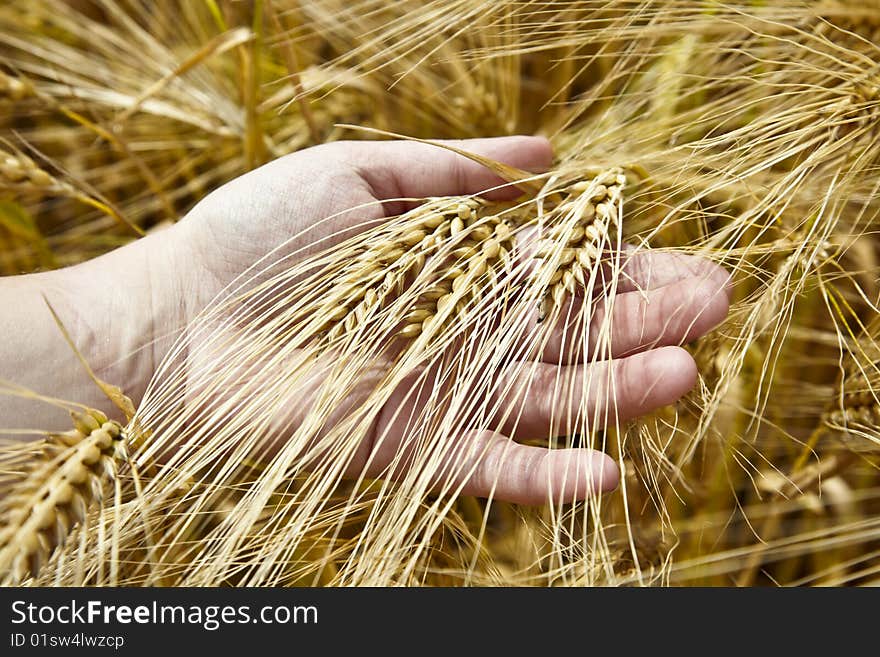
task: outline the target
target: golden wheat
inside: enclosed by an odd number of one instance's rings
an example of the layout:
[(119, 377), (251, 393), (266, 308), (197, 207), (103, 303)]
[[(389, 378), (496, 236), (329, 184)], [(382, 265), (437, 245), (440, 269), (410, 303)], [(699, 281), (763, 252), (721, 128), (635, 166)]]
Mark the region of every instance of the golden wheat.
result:
[(577, 289), (587, 289), (590, 272), (608, 244), (609, 234), (619, 226), (623, 189), (627, 179), (621, 168), (612, 168), (593, 177), (574, 183), (565, 190), (567, 198), (548, 214), (543, 228), (549, 234), (539, 245), (536, 255), (540, 263), (536, 273), (538, 277), (549, 277), (549, 282), (542, 295), (539, 321), (543, 321), (552, 309), (561, 307), (565, 294), (574, 294)]
[(33, 189), (57, 192), (63, 189), (61, 184), (50, 174), (40, 167), (29, 157), (21, 152), (15, 154), (0, 150), (0, 185), (7, 186), (13, 186), (20, 189)]
[(85, 521), (90, 505), (103, 501), (105, 482), (115, 480), (119, 466), (126, 458), (126, 438), (121, 426), (98, 411), (72, 412), (75, 428), (64, 433), (51, 435), (45, 446), (44, 459), (34, 463), (31, 469), (4, 499), (0, 516), (4, 520), (0, 536), (0, 572), (14, 581), (20, 581), (29, 573), (35, 578), (56, 547), (62, 545), (74, 525)]
[[(464, 198), (434, 199), (331, 253), (211, 312), (230, 333), (218, 338), (198, 323), (192, 333), (217, 351), (216, 377), (194, 377), (173, 369), (156, 380), (141, 412), (155, 438), (140, 463), (163, 451), (175, 467), (145, 474), (143, 498), (127, 485), (123, 502), (86, 528), (94, 534), (109, 526), (120, 551), (107, 557), (105, 540), (61, 547), (65, 566), (43, 568), (37, 583), (601, 584), (868, 582), (877, 576), (880, 499), (872, 467), (878, 436), (876, 357), (858, 327), (877, 315), (877, 171), (880, 160), (876, 3), (788, 1), (670, 4), (657, 0), (566, 3), (553, 12), (523, 2), (367, 3), (357, 11), (335, 0), (296, 3), (274, 0), (262, 27), (246, 3), (186, 3), (172, 22), (163, 11), (104, 3), (100, 20), (74, 9), (11, 1), (0, 10), (0, 39), (8, 74), (0, 79), (4, 129), (33, 159), (7, 164), (3, 184), (40, 223), (67, 262), (79, 261), (130, 237), (65, 203), (46, 203), (39, 170), (115, 201), (144, 228), (174, 217), (212, 188), (260, 161), (317, 142), (362, 135), (336, 123), (358, 124), (430, 139), (538, 132), (551, 136), (558, 158), (541, 193), (514, 209)], [(438, 398), (409, 423), (417, 428), (412, 447), (429, 470), (464, 430), (485, 429), (493, 388), (473, 379), (522, 355), (517, 339), (541, 342), (569, 296), (589, 291), (611, 307), (614, 292), (595, 287), (621, 240), (664, 254), (698, 254), (724, 264), (735, 274), (731, 318), (716, 332), (689, 346), (701, 371), (696, 390), (676, 405), (601, 433), (581, 422), (568, 436), (527, 436), (529, 443), (557, 446), (562, 440), (608, 450), (627, 467), (621, 491), (584, 505), (557, 504), (537, 510), (433, 492), (416, 473), (400, 484), (342, 485), (339, 470), (396, 384), (426, 366), (440, 371), (419, 381)], [(278, 420), (290, 434), (269, 449), (278, 411), (316, 370), (329, 381), (301, 425)], [(388, 343), (399, 346), (358, 413), (333, 417), (365, 367), (386, 357)], [(192, 56), (239, 26), (257, 35), (209, 57)], [(112, 148), (95, 148), (96, 126), (114, 126)], [(639, 186), (618, 180), (614, 166), (639, 173)], [(841, 469), (852, 449), (871, 467)], [(519, 317), (533, 318), (536, 308), (543, 325), (529, 334)], [(844, 513), (831, 494), (850, 488)], [(594, 319), (587, 307), (571, 319), (584, 326)], [(187, 494), (174, 493), (190, 477), (200, 482)], [(314, 471), (302, 469), (309, 448)]]
[(20, 79), (6, 74), (0, 70), (0, 97), (4, 97), (9, 98), (12, 102), (17, 102), (33, 95), (34, 91), (33, 85), (29, 81)]

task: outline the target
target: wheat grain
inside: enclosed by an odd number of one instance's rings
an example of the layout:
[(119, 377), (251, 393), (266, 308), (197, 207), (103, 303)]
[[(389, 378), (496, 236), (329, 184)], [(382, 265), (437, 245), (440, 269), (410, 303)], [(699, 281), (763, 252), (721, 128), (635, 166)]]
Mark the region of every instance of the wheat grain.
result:
[[(834, 408), (825, 412), (822, 417), (826, 426), (834, 431), (835, 437), (850, 449), (857, 451), (877, 451), (880, 447), (880, 436), (877, 429), (880, 425), (880, 403), (877, 398), (876, 385), (870, 381), (870, 375), (852, 368), (843, 378), (837, 404)], [(868, 366), (875, 370), (875, 380), (878, 363), (872, 363)]]
[(436, 332), (456, 314), (463, 312), (487, 278), (495, 279), (499, 268), (509, 263), (514, 239), (510, 225), (496, 215), (481, 216), (481, 210), (489, 206), (483, 201), (470, 197), (433, 199), (403, 216), (381, 236), (377, 243), (364, 249), (360, 255), (343, 273), (340, 282), (329, 297), (322, 316), (325, 320), (324, 329), (331, 340), (352, 334), (400, 295), (425, 269), (429, 259), (434, 259), (430, 275), (422, 280), (415, 294), (415, 302), (401, 309), (402, 323), (397, 332), (398, 337), (413, 339), (429, 327)]
[(47, 172), (39, 167), (31, 158), (21, 153), (15, 154), (0, 150), (0, 186), (29, 187), (29, 188), (57, 192), (66, 188)]
[(20, 581), (29, 573), (35, 577), (57, 546), (62, 545), (75, 523), (84, 521), (90, 505), (103, 499), (104, 481), (115, 479), (119, 462), (126, 457), (125, 435), (117, 422), (110, 420), (100, 411), (89, 410), (82, 413), (72, 413), (75, 428), (64, 433), (51, 435), (45, 446), (46, 459), (38, 463), (8, 495), (3, 503), (3, 527), (0, 531), (0, 572), (15, 581)]
[[(785, 514), (784, 540), (817, 528), (837, 532), (841, 511), (802, 515), (799, 502), (757, 500), (751, 493), (756, 470), (780, 471), (798, 485), (772, 492), (777, 499), (803, 488), (809, 471), (791, 468), (792, 445), (823, 418), (848, 440), (870, 445), (878, 425), (870, 385), (858, 382), (858, 368), (847, 372), (845, 389), (831, 390), (839, 348), (852, 349), (853, 316), (864, 322), (876, 312), (877, 292), (851, 286), (852, 278), (877, 279), (877, 64), (876, 9), (869, 3), (735, 2), (708, 13), (698, 4), (634, 3), (573, 3), (560, 12), (537, 12), (527, 4), (503, 2), (490, 13), (476, 3), (401, 4), (346, 21), (339, 2), (272, 2), (286, 33), (266, 27), (249, 51), (262, 79), (280, 90), (258, 108), (236, 106), (234, 66), (214, 66), (178, 76), (128, 118), (120, 135), (146, 161), (181, 209), (245, 166), (243, 130), (259, 129), (274, 154), (295, 150), (310, 140), (303, 119), (311, 108), (322, 140), (348, 136), (337, 123), (365, 124), (421, 137), (444, 138), (523, 132), (552, 135), (557, 158), (537, 214), (545, 246), (536, 274), (476, 309), (468, 289), (490, 293), (506, 235), (526, 222), (498, 224), (498, 247), (483, 218), (469, 226), (453, 198), (396, 219), (344, 252), (327, 257), (329, 276), (280, 300), (307, 311), (285, 323), (265, 317), (235, 349), (264, 366), (272, 381), (211, 411), (181, 412), (188, 387), (149, 403), (160, 448), (175, 454), (208, 490), (241, 492), (242, 504), (206, 539), (189, 531), (211, 509), (207, 493), (180, 505), (165, 489), (176, 473), (145, 474), (156, 494), (125, 502), (126, 526), (106, 511), (102, 518), (122, 544), (114, 558), (122, 582), (151, 583), (157, 564), (162, 583), (310, 583), (308, 561), (339, 563), (338, 583), (663, 583), (666, 575), (707, 585), (733, 582), (764, 514)], [(572, 204), (603, 171), (583, 168), (595, 161), (636, 162), (652, 173), (637, 195), (627, 188), (627, 225), (615, 237), (665, 251), (708, 254), (737, 273), (733, 321), (692, 347), (700, 356), (700, 386), (681, 404), (607, 433), (608, 447), (629, 465), (619, 503), (583, 505), (571, 514), (483, 506), (449, 536), (418, 531), (412, 507), (424, 499), (421, 488), (391, 485), (362, 508), (370, 520), (342, 540), (333, 527), (353, 512), (350, 498), (317, 531), (314, 519), (337, 471), (313, 478), (284, 512), (267, 502), (264, 486), (288, 486), (288, 473), (300, 467), (292, 455), (274, 461), (277, 478), (235, 474), (233, 444), (262, 445), (276, 408), (300, 384), (285, 363), (286, 350), (307, 346), (323, 320), (341, 361), (327, 388), (339, 389), (309, 412), (300, 435), (313, 435), (359, 369), (395, 333), (405, 337), (401, 371), (423, 364), (416, 345), (453, 346), (487, 364), (490, 352), (527, 333), (515, 322), (542, 300), (543, 318), (591, 281), (605, 252), (584, 248), (586, 240), (607, 244), (614, 227), (583, 218), (606, 201), (585, 199), (581, 217)], [(204, 3), (187, 4), (178, 21), (187, 29), (169, 31), (163, 12), (140, 12), (130, 23), (150, 39), (153, 57), (133, 57), (124, 8), (107, 17), (111, 40), (68, 5), (53, 19), (38, 3), (18, 3), (1, 17), (9, 68), (35, 76), (38, 93), (70, 99), (71, 105), (104, 126), (197, 45), (191, 39), (217, 31), (199, 18)], [(131, 156), (88, 147), (95, 135), (68, 114), (15, 107), (3, 124), (59, 160), (56, 169), (33, 157), (57, 178), (68, 170), (150, 226), (158, 206), (132, 184)], [(800, 542), (780, 562), (775, 546), (759, 556), (761, 581), (792, 582), (792, 570), (813, 577), (837, 558), (843, 577), (859, 578), (844, 550), (805, 551)], [(36, 193), (29, 211), (63, 241), (65, 258), (84, 259), (89, 230), (61, 204), (44, 204)], [(862, 469), (854, 518), (866, 530), (864, 540), (845, 539), (871, 553), (876, 532), (876, 477)], [(81, 551), (70, 536), (62, 555), (92, 573), (89, 583), (112, 583), (90, 561), (107, 542), (90, 533)], [(283, 71), (267, 44), (302, 46), (301, 86), (274, 79)], [(457, 352), (427, 386), (441, 392), (469, 370)], [(417, 443), (428, 451), (441, 444), (436, 427), (450, 425), (452, 416), (433, 410)], [(343, 427), (328, 453), (345, 453), (358, 434)], [(871, 258), (857, 260), (850, 245), (857, 234), (870, 245)], [(681, 542), (674, 552), (644, 539), (657, 532)], [(41, 17), (52, 32), (21, 29), (29, 13)], [(253, 500), (270, 510), (258, 523), (248, 516)], [(145, 550), (142, 514), (158, 540)], [(453, 343), (442, 339), (469, 326), (477, 330)], [(416, 550), (448, 557), (406, 560)], [(168, 511), (180, 515), (166, 532)], [(302, 112), (279, 111), (296, 101)], [(570, 179), (584, 176), (577, 194)], [(227, 389), (243, 383), (230, 374)], [(476, 400), (474, 416), (488, 409)]]
[(505, 220), (494, 214), (480, 217), (479, 210), (485, 206), (472, 203), (459, 203), (456, 207), (456, 214), (450, 222), (450, 238), (457, 239), (451, 252), (452, 256), (440, 270), (439, 280), (423, 290), (405, 318), (404, 325), (400, 332), (401, 337), (414, 338), (425, 332), (435, 333), (449, 326), (454, 317), (463, 313), (480, 296), (491, 295), (502, 269), (508, 265), (509, 255), (514, 246), (513, 232)]
[(538, 262), (534, 275), (536, 280), (548, 280), (547, 284), (542, 292), (538, 320), (543, 321), (555, 309), (561, 306), (566, 295), (575, 293), (578, 288), (584, 288), (587, 283), (587, 273), (598, 261), (611, 230), (619, 225), (622, 196), (626, 178), (622, 170), (616, 167), (597, 173), (594, 177), (576, 182), (563, 191), (567, 197), (548, 214), (544, 227), (546, 235), (539, 244), (535, 256)]
[(6, 74), (0, 70), (0, 98), (4, 97), (17, 102), (34, 95), (34, 87), (29, 81), (20, 79)]
[(880, 447), (880, 399), (877, 394), (880, 389), (880, 344), (877, 339), (880, 334), (880, 320), (876, 316), (863, 330), (846, 357), (845, 366), (836, 385), (831, 400), (822, 415), (823, 426), (831, 430), (836, 438), (850, 449), (856, 451), (877, 451)]

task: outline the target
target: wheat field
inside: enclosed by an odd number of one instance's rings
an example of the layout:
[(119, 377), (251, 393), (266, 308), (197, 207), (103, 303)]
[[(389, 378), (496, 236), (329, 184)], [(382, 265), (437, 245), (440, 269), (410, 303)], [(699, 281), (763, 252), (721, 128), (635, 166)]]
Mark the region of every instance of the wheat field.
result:
[[(510, 202), (465, 195), (422, 199), (393, 218), (294, 262), (282, 255), (259, 262), (188, 326), (134, 408), (112, 380), (102, 383), (120, 411), (110, 418), (82, 399), (50, 400), (3, 372), (0, 393), (74, 411), (68, 429), (24, 436), (9, 425), (0, 436), (0, 574), (5, 584), (215, 586), (632, 586), (871, 585), (880, 577), (880, 308), (880, 1), (697, 1), (611, 0), (401, 2), (318, 0), (73, 0), (57, 2), (8, 1), (0, 9), (0, 271), (9, 276), (75, 265), (173, 225), (218, 186), (283, 155), (339, 140), (433, 140), (531, 134), (549, 137), (556, 156), (550, 171), (532, 175), (487, 162), (523, 193)], [(607, 451), (624, 473), (618, 488), (583, 501), (519, 504), (469, 495), (447, 464), (458, 434), (479, 430), (516, 392), (483, 375), (513, 352), (545, 347), (551, 334), (520, 319), (537, 313), (542, 328), (566, 321), (579, 336), (596, 320), (589, 306), (568, 303), (576, 291), (618, 278), (622, 244), (644, 251), (702, 256), (732, 273), (730, 313), (711, 333), (685, 346), (699, 366), (698, 384), (683, 400), (632, 420), (600, 407), (522, 441), (551, 448), (587, 446)], [(402, 477), (347, 477), (344, 470), (383, 404), (407, 376), (415, 376), (430, 398), (412, 418), (413, 448), (387, 467), (417, 464)], [(279, 428), (278, 406), (295, 385), (310, 388), (313, 402)], [(200, 344), (198, 382), (180, 361), (193, 342)], [(610, 354), (607, 326), (589, 346), (597, 359)], [(528, 263), (516, 250), (537, 229), (542, 237)], [(602, 300), (611, 308), (621, 291), (602, 283)], [(345, 396), (366, 386), (359, 405), (348, 407)], [(388, 364), (382, 376), (369, 374), (377, 359)], [(579, 393), (559, 388), (560, 401)]]

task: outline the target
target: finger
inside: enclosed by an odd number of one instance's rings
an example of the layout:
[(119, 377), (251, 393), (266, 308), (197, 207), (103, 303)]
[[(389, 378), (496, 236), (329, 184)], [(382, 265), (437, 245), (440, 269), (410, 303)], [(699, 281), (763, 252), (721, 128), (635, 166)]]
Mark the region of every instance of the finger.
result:
[(468, 434), (461, 441), (462, 448), (451, 454), (443, 469), (438, 473), (436, 487), (451, 489), (462, 486), (461, 494), (491, 498), (514, 503), (533, 505), (557, 502), (571, 502), (584, 499), (600, 491), (614, 490), (619, 483), (619, 470), (613, 459), (599, 451), (587, 449), (561, 449), (555, 450), (519, 444), (496, 432), (482, 431)]
[[(663, 346), (684, 345), (706, 334), (726, 318), (730, 303), (726, 290), (727, 286), (719, 275), (701, 278), (685, 278), (659, 288), (623, 293), (599, 302), (590, 317), (585, 316), (585, 298), (573, 296), (553, 320), (553, 324), (547, 339), (536, 356), (545, 362), (568, 364), (593, 360), (624, 357), (642, 351)], [(524, 339), (533, 343), (540, 326), (534, 318), (533, 328)]]
[[(655, 250), (624, 243), (618, 257), (613, 253), (605, 253), (602, 258), (604, 265), (597, 270), (594, 283), (597, 292), (610, 287), (615, 282), (615, 289), (618, 294), (655, 289), (688, 279), (717, 281), (730, 298), (732, 291), (732, 278), (730, 272), (704, 257), (680, 252)], [(539, 231), (534, 226), (526, 226), (516, 231), (515, 257), (519, 266), (519, 278), (524, 280), (533, 275), (539, 261), (535, 258), (540, 239)], [(613, 276), (613, 266), (618, 267), (617, 275)]]
[[(587, 354), (603, 359), (627, 355), (652, 347), (685, 344), (705, 334), (724, 319), (728, 311), (732, 290), (730, 272), (704, 258), (680, 253), (640, 250), (625, 244), (621, 255), (616, 288), (610, 298), (611, 267), (607, 264), (599, 270), (593, 293), (586, 300), (582, 291), (569, 295), (547, 323), (540, 322), (537, 308), (530, 316), (527, 330), (521, 335), (518, 352), (525, 358), (565, 364), (583, 362)], [(517, 238), (518, 280), (523, 285), (534, 272), (534, 252), (538, 237), (533, 228), (519, 231)], [(588, 315), (586, 303), (596, 305)], [(597, 343), (601, 351), (594, 353)]]
[(701, 256), (668, 251), (658, 251), (641, 248), (626, 244), (622, 249), (620, 274), (617, 281), (617, 291), (621, 293), (654, 289), (667, 286), (686, 279), (709, 280), (716, 281), (730, 298), (732, 290), (730, 272), (720, 266)]
[(693, 388), (697, 379), (697, 369), (694, 360), (685, 350), (678, 347), (662, 347), (624, 358), (593, 363), (562, 366), (538, 361), (513, 363), (505, 367), (491, 399), (496, 411), (493, 420), (499, 431), (516, 438), (532, 438), (550, 435), (569, 435), (607, 427), (652, 411), (676, 401)]
[(644, 350), (664, 346), (683, 345), (704, 335), (724, 320), (728, 313), (730, 301), (726, 293), (727, 285), (717, 275), (705, 278), (687, 278), (662, 287), (650, 289), (646, 292), (630, 292), (617, 296), (609, 303), (599, 305), (591, 323), (589, 344), (591, 350), (606, 352), (613, 358), (623, 357)]
[[(375, 197), (380, 200), (437, 196), (476, 194), (504, 184), (503, 180), (486, 167), (461, 155), (439, 147), (417, 142), (399, 141), (395, 142), (346, 142), (344, 154), (347, 163), (353, 166), (370, 187)], [(447, 141), (442, 142), (523, 170), (538, 172), (545, 171), (552, 163), (552, 149), (548, 140), (542, 137), (524, 136)], [(513, 185), (485, 193), (486, 199), (503, 200), (517, 197), (522, 193)]]

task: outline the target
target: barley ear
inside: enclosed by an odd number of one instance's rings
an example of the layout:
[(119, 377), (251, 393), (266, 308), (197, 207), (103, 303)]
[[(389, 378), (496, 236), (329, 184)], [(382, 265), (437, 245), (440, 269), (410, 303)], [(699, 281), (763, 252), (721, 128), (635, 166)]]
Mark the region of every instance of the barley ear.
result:
[(72, 349), (92, 380), (108, 398), (125, 416), (129, 421), (134, 417), (136, 410), (131, 399), (125, 395), (119, 387), (105, 381), (97, 376), (83, 355), (75, 345), (68, 331), (55, 310), (44, 294), (42, 296), (56, 324), (68, 345)]
[(5, 582), (20, 582), (28, 576), (36, 577), (58, 546), (63, 545), (74, 525), (84, 523), (91, 508), (102, 503), (105, 483), (116, 479), (119, 466), (127, 460), (127, 438), (121, 426), (99, 411), (90, 409), (83, 412), (71, 412), (74, 428), (63, 433), (49, 435), (44, 459), (35, 460), (33, 466), (5, 497), (0, 508), (1, 527), (0, 532), (0, 577)]

